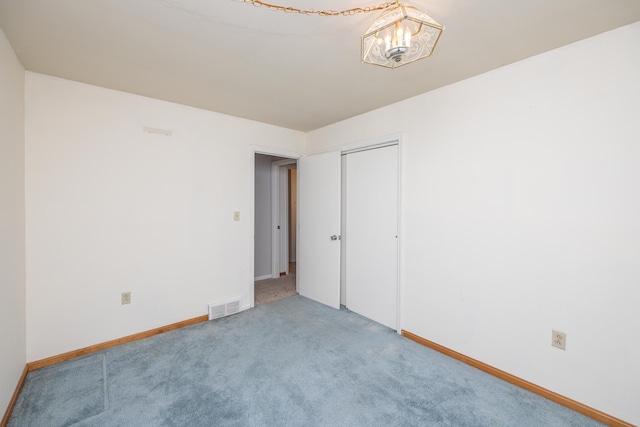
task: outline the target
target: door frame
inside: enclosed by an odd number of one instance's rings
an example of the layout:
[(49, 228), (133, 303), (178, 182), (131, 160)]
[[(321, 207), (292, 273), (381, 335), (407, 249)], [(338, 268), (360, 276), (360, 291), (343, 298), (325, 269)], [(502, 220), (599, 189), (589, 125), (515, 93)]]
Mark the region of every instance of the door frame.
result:
[[(396, 333), (401, 334), (403, 326), (403, 317), (402, 306), (403, 308), (402, 256), (404, 244), (403, 234), (404, 235), (403, 207), (404, 195), (404, 170), (403, 165), (404, 137), (404, 133), (398, 133), (362, 141), (344, 146), (340, 148), (341, 156), (355, 152), (397, 144), (398, 148), (398, 188), (397, 223), (398, 229), (397, 274), (397, 290), (396, 313)], [(345, 263), (341, 261), (341, 279), (343, 276), (343, 270)], [(345, 213), (341, 205), (341, 215)], [(341, 284), (341, 293), (342, 291), (342, 282)]]
[[(250, 229), (250, 272), (251, 282), (247, 284), (249, 291), (248, 293), (250, 301), (249, 305), (252, 309), (255, 305), (255, 280), (254, 282), (255, 274), (255, 158), (256, 154), (261, 154), (280, 157), (297, 161), (303, 155), (300, 153), (253, 145), (251, 147), (250, 163), (249, 167), (251, 172), (250, 185), (250, 199), (249, 203), (250, 209), (249, 215)], [(296, 279), (296, 288), (297, 286), (297, 277)]]
[[(281, 254), (284, 245), (284, 250), (285, 256), (289, 255), (289, 213), (287, 208), (289, 204), (289, 197), (288, 193), (284, 188), (283, 181), (287, 183), (289, 166), (293, 164), (297, 164), (297, 159), (287, 159), (271, 162), (271, 202), (272, 234), (272, 278), (280, 277), (282, 260)], [(289, 274), (288, 259), (285, 263), (285, 274)], [(280, 229), (276, 228), (280, 225)]]

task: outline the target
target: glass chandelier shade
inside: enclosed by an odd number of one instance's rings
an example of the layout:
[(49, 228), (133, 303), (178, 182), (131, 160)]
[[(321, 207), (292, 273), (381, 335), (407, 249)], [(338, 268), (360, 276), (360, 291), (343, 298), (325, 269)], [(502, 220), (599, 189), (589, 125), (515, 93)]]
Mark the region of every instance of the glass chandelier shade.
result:
[(433, 52), (440, 38), (444, 27), (428, 15), (411, 6), (397, 2), (397, 5), (383, 12), (372, 24), (361, 38), (361, 62), (394, 69), (430, 56)]

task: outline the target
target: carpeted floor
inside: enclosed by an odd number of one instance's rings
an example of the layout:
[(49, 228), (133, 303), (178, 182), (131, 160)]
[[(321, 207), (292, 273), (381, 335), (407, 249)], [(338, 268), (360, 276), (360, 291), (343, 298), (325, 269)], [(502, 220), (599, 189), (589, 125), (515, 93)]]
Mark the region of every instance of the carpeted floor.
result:
[(573, 426), (587, 427), (601, 425), (588, 418), (399, 336), (393, 331), (347, 310), (335, 310), (299, 296), (293, 296), (228, 317), (166, 333), (29, 373), (10, 420), (9, 426), (237, 426)]
[(289, 274), (278, 278), (256, 281), (254, 286), (254, 302), (255, 306), (275, 301), (292, 296), (297, 294), (296, 289), (296, 275), (295, 270), (290, 270)]
[(71, 363), (66, 363), (31, 372), (21, 392), (21, 404), (20, 409), (16, 409), (10, 425), (21, 426), (70, 426), (77, 422), (88, 419), (106, 410), (105, 353), (99, 353), (75, 360)]

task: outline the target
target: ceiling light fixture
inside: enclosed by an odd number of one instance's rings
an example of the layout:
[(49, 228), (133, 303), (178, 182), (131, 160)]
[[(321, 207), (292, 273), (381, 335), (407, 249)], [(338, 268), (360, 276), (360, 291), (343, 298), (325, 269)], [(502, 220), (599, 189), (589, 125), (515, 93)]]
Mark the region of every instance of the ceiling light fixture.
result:
[(293, 7), (270, 4), (259, 0), (235, 0), (272, 10), (310, 15), (331, 16), (346, 16), (383, 10), (383, 12), (371, 25), (361, 38), (361, 59), (363, 63), (372, 64), (394, 69), (432, 55), (444, 28), (427, 14), (410, 5), (406, 5), (397, 0), (377, 5), (338, 11), (334, 10), (299, 9)]
[(361, 58), (362, 62), (390, 68), (397, 68), (424, 58), (431, 56), (440, 38), (444, 27), (428, 15), (412, 6), (405, 5), (396, 0), (395, 6), (384, 11), (372, 24), (361, 38)]

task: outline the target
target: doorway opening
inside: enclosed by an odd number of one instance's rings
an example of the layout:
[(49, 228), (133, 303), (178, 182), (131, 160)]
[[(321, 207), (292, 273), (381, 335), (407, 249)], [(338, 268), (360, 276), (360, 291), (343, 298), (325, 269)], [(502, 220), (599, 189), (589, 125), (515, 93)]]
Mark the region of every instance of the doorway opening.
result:
[(255, 306), (297, 294), (296, 278), (297, 216), (297, 160), (273, 155), (255, 153), (254, 212), (254, 277), (253, 300)]

